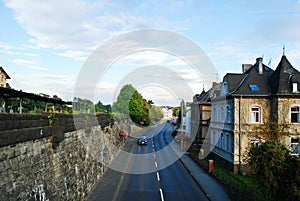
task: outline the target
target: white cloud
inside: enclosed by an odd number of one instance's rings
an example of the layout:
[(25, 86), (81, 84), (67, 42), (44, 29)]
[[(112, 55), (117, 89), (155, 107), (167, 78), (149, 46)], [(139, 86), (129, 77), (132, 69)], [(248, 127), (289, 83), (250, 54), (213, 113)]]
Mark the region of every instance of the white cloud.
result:
[(36, 61), (32, 60), (22, 59), (15, 59), (10, 61), (13, 63), (21, 66), (25, 66), (24, 67), (36, 70), (47, 70), (47, 68), (42, 67), (38, 65)]
[(80, 51), (66, 50), (68, 51), (65, 51), (61, 53), (57, 53), (57, 55), (65, 57), (72, 58), (75, 60), (82, 61), (86, 60), (89, 55), (88, 52)]
[(30, 53), (24, 53), (25, 56), (32, 57), (38, 57), (38, 54)]
[[(74, 82), (75, 78), (71, 76), (66, 76), (54, 74), (32, 74), (30, 77), (31, 82), (28, 82), (28, 79), (24, 79), (24, 75), (12, 73), (11, 77), (13, 77), (13, 79), (9, 80), (11, 86), (17, 90), (21, 90), (25, 92), (39, 93), (43, 93), (48, 94), (52, 96), (56, 94), (57, 95), (65, 100), (72, 100), (73, 94), (74, 89), (73, 91)], [(14, 87), (18, 85), (18, 88)]]
[(40, 70), (44, 71), (45, 70), (49, 70), (47, 68), (36, 66), (30, 66), (27, 68), (30, 68), (36, 70)]
[[(39, 1), (29, 0), (25, 1), (15, 0), (10, 1), (5, 1), (7, 6), (13, 10), (17, 21), (26, 31), (32, 37), (31, 41), (35, 46), (43, 48), (49, 48), (66, 50), (66, 53), (60, 53), (61, 56), (73, 57), (78, 60), (77, 51), (89, 51), (94, 49), (104, 41), (112, 37), (117, 34), (133, 30), (137, 28), (160, 27), (176, 29), (180, 29), (185, 27), (186, 22), (168, 19), (168, 16), (161, 15), (157, 16), (153, 15), (147, 16), (138, 9), (143, 7), (143, 3), (138, 3), (132, 6), (127, 3), (123, 2), (100, 1), (94, 2), (80, 0), (68, 1)], [(183, 6), (178, 4), (174, 8), (179, 9)], [(80, 56), (79, 59), (81, 60), (85, 58)], [(174, 9), (172, 12), (176, 13)]]

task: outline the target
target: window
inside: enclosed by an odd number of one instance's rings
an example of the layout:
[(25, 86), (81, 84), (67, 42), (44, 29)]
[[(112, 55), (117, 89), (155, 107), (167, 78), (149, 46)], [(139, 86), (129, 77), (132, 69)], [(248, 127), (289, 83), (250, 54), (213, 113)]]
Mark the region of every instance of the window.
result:
[(228, 105), (226, 108), (227, 112), (226, 110), (226, 119), (227, 123), (231, 123), (231, 115), (230, 108)]
[(221, 148), (224, 149), (225, 149), (225, 142), (224, 133), (221, 133)]
[(249, 85), (251, 91), (259, 91), (260, 90), (258, 86), (259, 85)]
[(220, 121), (223, 122), (225, 121), (225, 111), (224, 107), (221, 107), (221, 117)]
[(228, 134), (226, 134), (226, 150), (229, 151), (230, 151), (230, 135)]
[(297, 106), (293, 107), (291, 107), (291, 123), (299, 123), (300, 122), (299, 119), (300, 121), (299, 114), (299, 107)]
[(217, 117), (217, 109), (215, 108), (213, 108), (213, 120), (217, 121), (215, 120), (219, 119)]
[(291, 145), (290, 147), (291, 155), (296, 155), (298, 156), (300, 151), (299, 140), (300, 139), (296, 137), (292, 137), (291, 140)]
[(253, 123), (260, 123), (261, 121), (261, 114), (260, 107), (253, 107), (251, 108), (250, 117), (250, 122)]
[(298, 92), (298, 83), (292, 83), (292, 91), (294, 92)]
[(250, 139), (251, 145), (255, 147), (260, 146), (261, 142), (260, 139), (254, 137)]

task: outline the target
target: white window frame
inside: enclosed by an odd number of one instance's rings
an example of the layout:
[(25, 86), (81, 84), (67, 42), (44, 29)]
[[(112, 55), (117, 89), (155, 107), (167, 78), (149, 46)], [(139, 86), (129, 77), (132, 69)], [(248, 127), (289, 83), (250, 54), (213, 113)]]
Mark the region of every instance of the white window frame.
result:
[(291, 142), (290, 147), (291, 155), (299, 156), (300, 148), (299, 142), (299, 138), (297, 137), (291, 137)]
[[(295, 106), (291, 106), (290, 113), (290, 121), (292, 124), (296, 124), (300, 123), (300, 106), (298, 105), (293, 105)], [(292, 114), (298, 114), (297, 117), (297, 121), (293, 121)], [(299, 110), (297, 111), (292, 111), (293, 108), (297, 108)]]
[[(255, 124), (261, 124), (262, 122), (262, 111), (260, 106), (254, 105), (256, 106), (251, 106), (250, 111), (250, 123)], [(254, 111), (253, 109), (258, 109)], [(258, 117), (258, 121), (257, 119)]]
[(296, 82), (294, 83), (292, 83), (292, 90), (294, 93), (298, 92), (298, 83)]

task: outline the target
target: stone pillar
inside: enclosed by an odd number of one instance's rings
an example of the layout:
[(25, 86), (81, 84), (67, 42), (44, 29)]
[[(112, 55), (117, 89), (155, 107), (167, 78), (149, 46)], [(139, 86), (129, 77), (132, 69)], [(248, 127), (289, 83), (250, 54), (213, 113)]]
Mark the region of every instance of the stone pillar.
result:
[(20, 103), (19, 108), (19, 113), (22, 114), (22, 103), (23, 99), (21, 97), (19, 103)]

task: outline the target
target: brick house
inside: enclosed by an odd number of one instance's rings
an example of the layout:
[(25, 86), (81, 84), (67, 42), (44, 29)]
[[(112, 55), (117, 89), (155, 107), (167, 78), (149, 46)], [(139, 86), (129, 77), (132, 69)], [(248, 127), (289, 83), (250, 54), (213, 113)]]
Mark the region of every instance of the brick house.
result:
[(227, 162), (235, 173), (245, 164), (244, 158), (249, 150), (250, 146), (256, 146), (267, 138), (259, 134), (258, 129), (261, 125), (266, 127), (272, 123), (279, 125), (286, 125), (284, 132), (287, 135), (282, 135), (280, 141), (286, 145), (291, 150), (291, 154), (299, 155), (299, 143), (300, 117), (300, 73), (290, 63), (284, 54), (275, 71), (263, 64), (262, 58), (257, 58), (255, 65), (243, 64), (243, 73), (228, 73), (224, 76), (222, 86), (220, 91), (214, 95), (211, 104), (210, 142), (213, 147), (213, 153)]

